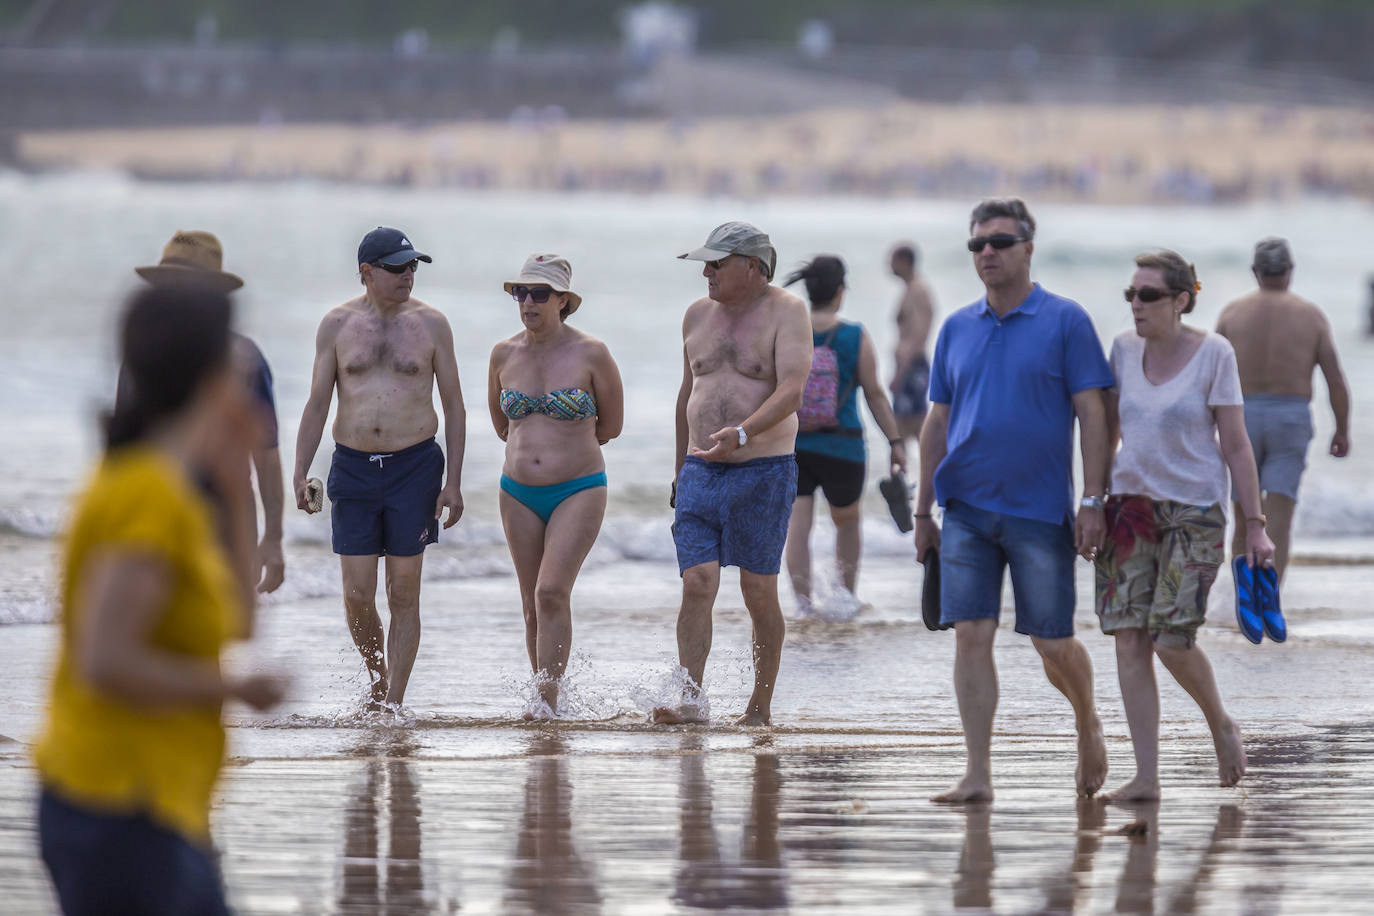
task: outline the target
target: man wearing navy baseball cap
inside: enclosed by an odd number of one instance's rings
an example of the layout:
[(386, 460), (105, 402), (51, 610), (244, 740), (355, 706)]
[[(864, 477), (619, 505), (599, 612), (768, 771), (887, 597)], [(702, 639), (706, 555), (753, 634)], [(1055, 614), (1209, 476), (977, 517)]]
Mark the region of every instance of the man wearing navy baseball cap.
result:
[(387, 267), (403, 265), (416, 260), (432, 264), (432, 259), (429, 255), (418, 252), (402, 230), (379, 226), (365, 235), (358, 248), (358, 265), (369, 264)]
[[(333, 550), (340, 555), (344, 600), (349, 629), (370, 673), (372, 702), (401, 705), (420, 641), (419, 596), (424, 547), (437, 541), (441, 513), (448, 507), (445, 529), (457, 522), (464, 508), (460, 489), (466, 420), (450, 325), (442, 313), (411, 296), (420, 261), (432, 263), (431, 257), (416, 250), (404, 231), (379, 226), (366, 234), (358, 248), (358, 271), (364, 294), (330, 311), (320, 324), (310, 394), (299, 426), (293, 484), (299, 509), (312, 513), (310, 473), (336, 388), (340, 397), (333, 432), (336, 444), (328, 477)], [(376, 604), (379, 557), (385, 557), (390, 628), (385, 640)], [(435, 442), (440, 423), (431, 399), (437, 383), (443, 413), (445, 450)]]

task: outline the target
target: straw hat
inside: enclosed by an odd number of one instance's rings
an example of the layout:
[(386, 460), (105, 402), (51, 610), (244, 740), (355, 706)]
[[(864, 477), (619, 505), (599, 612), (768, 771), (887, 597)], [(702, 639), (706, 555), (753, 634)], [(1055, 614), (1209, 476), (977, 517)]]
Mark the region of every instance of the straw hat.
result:
[(236, 275), (222, 270), (222, 249), (218, 238), (209, 232), (195, 230), (179, 230), (164, 247), (160, 262), (156, 265), (135, 268), (136, 274), (153, 285), (170, 285), (190, 282), (210, 286), (224, 293), (243, 287), (243, 280)]
[(569, 316), (578, 309), (582, 301), (581, 296), (571, 290), (570, 285), (572, 270), (567, 258), (552, 254), (536, 254), (530, 256), (523, 265), (518, 280), (504, 282), (504, 288), (507, 293), (511, 293), (512, 287), (519, 285), (525, 286), (538, 285), (548, 286), (556, 292), (567, 294), (567, 312)]

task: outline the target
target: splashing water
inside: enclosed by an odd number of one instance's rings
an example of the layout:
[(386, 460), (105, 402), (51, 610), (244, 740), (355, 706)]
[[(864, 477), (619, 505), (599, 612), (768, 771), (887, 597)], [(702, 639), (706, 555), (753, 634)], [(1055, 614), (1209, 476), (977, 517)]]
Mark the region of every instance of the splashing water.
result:
[(869, 609), (870, 605), (862, 601), (844, 586), (840, 571), (832, 564), (819, 564), (813, 581), (811, 598), (796, 596), (798, 618), (812, 617), (833, 622), (850, 622), (863, 611)]

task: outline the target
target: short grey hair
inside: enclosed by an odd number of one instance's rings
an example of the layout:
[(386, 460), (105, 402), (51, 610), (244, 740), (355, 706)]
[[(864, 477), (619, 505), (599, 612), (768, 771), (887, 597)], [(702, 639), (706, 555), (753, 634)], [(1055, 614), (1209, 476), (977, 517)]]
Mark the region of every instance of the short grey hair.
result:
[(970, 218), (970, 232), (976, 224), (1000, 217), (1011, 218), (1017, 222), (1020, 233), (1028, 240), (1034, 238), (1036, 224), (1025, 203), (1020, 198), (996, 198), (983, 200), (973, 208)]

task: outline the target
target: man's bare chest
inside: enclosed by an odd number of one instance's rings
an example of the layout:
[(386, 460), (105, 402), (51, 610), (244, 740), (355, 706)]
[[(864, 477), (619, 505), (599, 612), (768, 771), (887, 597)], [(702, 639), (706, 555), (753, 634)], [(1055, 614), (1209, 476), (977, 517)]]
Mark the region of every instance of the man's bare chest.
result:
[(382, 322), (360, 321), (341, 331), (336, 346), (340, 374), (345, 378), (360, 379), (379, 374), (418, 378), (427, 377), (431, 370), (433, 357), (433, 346), (420, 322)]
[(772, 379), (775, 375), (772, 334), (746, 333), (740, 328), (707, 327), (691, 332), (686, 341), (686, 354), (692, 374), (699, 377), (720, 373), (730, 373), (761, 380)]

